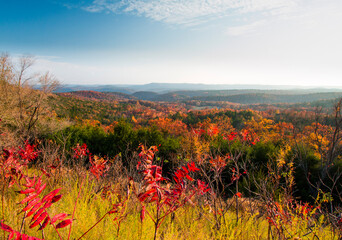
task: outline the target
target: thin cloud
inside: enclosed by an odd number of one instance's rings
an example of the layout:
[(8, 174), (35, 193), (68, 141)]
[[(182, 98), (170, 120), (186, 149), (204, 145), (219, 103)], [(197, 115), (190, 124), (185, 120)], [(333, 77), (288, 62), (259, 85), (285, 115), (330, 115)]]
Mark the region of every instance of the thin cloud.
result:
[(252, 22), (254, 23), (238, 26), (234, 27), (230, 27), (228, 28), (226, 33), (231, 36), (239, 36), (249, 34), (257, 31), (257, 29), (265, 25), (268, 22), (265, 20), (259, 20), (261, 21)]
[(193, 25), (200, 24), (206, 21), (227, 16), (234, 16), (244, 14), (256, 13), (271, 14), (277, 12), (277, 14), (283, 14), (288, 12), (297, 6), (298, 2), (303, 0), (118, 0), (96, 0), (82, 9), (91, 12), (98, 12), (109, 11), (117, 14), (122, 13), (127, 13), (146, 17), (156, 21), (173, 24), (182, 25)]

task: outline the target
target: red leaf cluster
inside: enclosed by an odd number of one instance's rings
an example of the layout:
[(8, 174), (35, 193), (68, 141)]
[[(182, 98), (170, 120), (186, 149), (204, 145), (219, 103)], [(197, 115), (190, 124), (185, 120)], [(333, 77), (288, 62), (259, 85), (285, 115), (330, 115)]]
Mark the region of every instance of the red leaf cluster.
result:
[(36, 146), (37, 145), (30, 145), (26, 140), (24, 148), (20, 148), (18, 152), (18, 153), (22, 159), (23, 159), (30, 162), (37, 158), (38, 154), (39, 153), (35, 150)]
[(144, 177), (144, 186), (143, 191), (138, 194), (138, 199), (142, 205), (140, 216), (141, 221), (144, 221), (146, 211), (153, 221), (156, 221), (147, 210), (144, 204), (149, 203), (155, 203), (157, 207), (157, 211), (163, 215), (157, 214), (158, 221), (165, 218), (167, 215), (175, 211), (186, 203), (190, 201), (191, 197), (196, 194), (203, 194), (209, 191), (209, 187), (199, 180), (197, 182), (198, 188), (193, 183), (194, 179), (189, 174), (200, 170), (195, 165), (193, 162), (189, 163), (175, 171), (174, 176), (175, 183), (173, 186), (169, 179), (164, 178), (162, 175), (162, 167), (152, 164), (155, 153), (157, 150), (156, 146), (148, 149), (141, 145), (142, 152), (139, 155), (141, 160), (138, 164), (138, 169), (140, 169)]
[(84, 145), (83, 143), (81, 147), (78, 143), (77, 146), (73, 149), (74, 151), (74, 155), (72, 156), (76, 159), (77, 159), (88, 156), (89, 155), (89, 151), (86, 144), (84, 142)]
[(23, 176), (22, 171), (23, 167), (27, 166), (27, 164), (31, 161), (32, 161), (37, 157), (39, 152), (35, 150), (36, 145), (30, 145), (26, 140), (24, 147), (5, 149), (3, 149), (2, 153), (0, 156), (0, 167), (2, 170), (5, 177), (5, 178), (9, 180), (9, 186), (11, 186), (16, 183), (18, 179), (19, 179)]
[(223, 139), (230, 141), (232, 141), (237, 137), (238, 133), (234, 131), (230, 132), (230, 133), (223, 136)]
[(101, 177), (108, 171), (109, 167), (107, 163), (107, 160), (105, 160), (96, 156), (92, 157), (94, 158), (90, 157), (90, 165), (91, 163), (90, 172), (98, 179)]
[(245, 142), (249, 144), (254, 145), (259, 141), (259, 139), (256, 133), (253, 131), (249, 129), (244, 129), (239, 132), (237, 132), (233, 131), (228, 134), (224, 134), (222, 138), (228, 141), (234, 141), (235, 139), (239, 139), (240, 141)]
[(1, 221), (0, 224), (0, 229), (2, 229), (2, 230), (10, 233), (8, 237), (8, 240), (14, 239), (17, 240), (40, 240), (42, 239), (38, 238), (26, 235), (27, 234), (22, 234), (19, 232), (14, 230), (9, 226), (3, 223), (3, 221)]
[[(22, 185), (27, 188), (18, 192), (21, 194), (25, 194), (27, 196), (19, 204), (28, 204), (23, 208), (22, 212), (27, 212), (25, 218), (28, 218), (32, 216), (29, 227), (33, 228), (39, 225), (41, 227), (37, 230), (43, 230), (49, 223), (54, 224), (58, 220), (63, 220), (68, 214), (62, 213), (63, 214), (58, 214), (51, 219), (48, 213), (47, 214), (47, 209), (54, 203), (55, 203), (61, 199), (62, 195), (57, 195), (61, 189), (56, 189), (47, 194), (42, 198), (39, 196), (43, 191), (46, 187), (46, 184), (42, 184), (42, 180), (40, 176), (39, 178), (33, 177), (34, 178), (25, 177), (26, 184)], [(71, 219), (67, 219), (65, 223), (61, 224), (59, 223), (59, 227), (67, 226), (69, 224), (65, 224), (73, 221)]]
[(200, 170), (195, 166), (196, 165), (192, 162), (187, 164), (187, 167), (183, 166), (174, 173), (174, 179), (177, 184), (179, 184), (183, 182), (185, 178), (190, 181), (194, 181), (193, 180), (188, 174), (191, 172), (195, 172)]
[(255, 145), (259, 140), (259, 139), (255, 133), (247, 129), (243, 129), (241, 132), (241, 134), (243, 141), (250, 143), (251, 145)]
[(210, 191), (210, 187), (209, 189), (208, 184), (204, 184), (206, 183), (200, 180), (197, 180), (197, 186), (198, 184), (197, 190), (198, 188), (198, 193), (202, 195), (205, 193)]
[(231, 159), (230, 158), (230, 156), (228, 155), (225, 157), (223, 157), (219, 156), (215, 158), (210, 158), (212, 159), (208, 162), (211, 164), (212, 168), (213, 171), (218, 174), (221, 173), (227, 164), (227, 160)]

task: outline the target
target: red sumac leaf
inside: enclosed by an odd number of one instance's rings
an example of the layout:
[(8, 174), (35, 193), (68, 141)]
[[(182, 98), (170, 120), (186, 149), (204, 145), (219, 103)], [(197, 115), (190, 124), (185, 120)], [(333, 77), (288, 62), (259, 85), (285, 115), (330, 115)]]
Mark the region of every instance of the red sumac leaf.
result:
[(138, 199), (142, 202), (146, 200), (151, 194), (156, 192), (156, 189), (153, 188), (149, 190), (144, 193), (139, 194)]
[(53, 197), (51, 201), (51, 203), (54, 203), (58, 201), (62, 198), (62, 195), (57, 195)]
[(194, 162), (189, 163), (187, 164), (189, 171), (196, 172), (194, 171), (199, 171), (200, 169), (196, 167)]
[(185, 176), (189, 181), (193, 181), (194, 179), (189, 176), (190, 175), (185, 175)]
[(44, 184), (41, 186), (37, 189), (36, 188), (36, 193), (39, 194), (46, 188), (46, 184)]
[(11, 232), (14, 230), (9, 226), (7, 225), (2, 223), (2, 220), (0, 223), (0, 228), (5, 231), (7, 232)]
[(189, 172), (187, 168), (184, 166), (182, 166), (183, 171), (187, 174)]
[(42, 204), (40, 201), (39, 203), (38, 203), (30, 210), (26, 216), (26, 217), (30, 217), (32, 215), (39, 209)]
[(19, 203), (22, 204), (23, 204), (29, 201), (30, 201), (38, 196), (38, 194), (34, 193), (32, 194), (31, 194), (25, 198)]
[(18, 191), (18, 193), (23, 194), (27, 194), (32, 193), (36, 190), (33, 188), (29, 188), (24, 190)]
[(108, 214), (118, 213), (118, 210), (117, 209), (113, 209), (109, 211)]
[(59, 220), (63, 220), (64, 218), (68, 216), (69, 215), (65, 213), (61, 213), (56, 215), (52, 218), (51, 223), (52, 224)]
[(44, 206), (43, 207), (44, 210), (48, 208), (52, 205), (52, 202), (46, 202)]
[(42, 181), (41, 182), (41, 177), (39, 177), (35, 186), (35, 190), (39, 189), (41, 185)]
[(43, 221), (47, 216), (48, 215), (47, 212), (45, 212), (41, 214), (37, 219), (37, 220), (30, 225), (29, 228), (33, 228)]
[(67, 219), (61, 222), (56, 225), (56, 229), (61, 228), (63, 228), (71, 224), (72, 222), (72, 220), (71, 219)]
[(43, 223), (38, 230), (42, 230), (46, 227), (50, 220), (50, 218), (51, 217), (47, 216), (44, 221)]
[(21, 237), (20, 239), (23, 240), (28, 240), (28, 236), (25, 234), (21, 234), (20, 238)]
[(26, 207), (21, 211), (24, 212), (28, 210), (32, 207), (37, 203), (38, 203), (40, 199), (38, 197), (30, 201)]
[(24, 184), (22, 185), (28, 188), (32, 188), (35, 184), (36, 180), (35, 181), (35, 177), (32, 179), (31, 179), (27, 177), (24, 179), (26, 180), (26, 184)]
[(51, 192), (43, 197), (42, 201), (45, 202), (49, 201), (62, 189), (60, 188), (58, 189), (56, 189)]
[(15, 231), (14, 232), (16, 235), (15, 240), (21, 240), (22, 238), (21, 239), (21, 234), (19, 232)]
[(31, 222), (33, 222), (38, 219), (38, 218), (43, 212), (45, 210), (43, 206), (42, 208), (39, 209), (35, 214), (31, 220)]
[(155, 194), (151, 199), (149, 202), (151, 203), (158, 200), (158, 194)]
[(10, 240), (14, 238), (15, 236), (15, 239), (17, 235), (15, 231), (13, 231), (9, 234), (8, 239), (9, 240)]

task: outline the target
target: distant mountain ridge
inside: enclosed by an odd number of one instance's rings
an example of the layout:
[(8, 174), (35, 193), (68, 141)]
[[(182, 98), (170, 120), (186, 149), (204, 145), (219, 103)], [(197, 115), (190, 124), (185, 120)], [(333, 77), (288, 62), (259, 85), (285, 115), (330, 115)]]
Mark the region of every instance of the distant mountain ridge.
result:
[(189, 91), (201, 91), (224, 90), (279, 90), (283, 90), (304, 91), (308, 93), (319, 92), (342, 92), (342, 88), (337, 88), (333, 87), (327, 88), (295, 86), (293, 85), (256, 85), (222, 84), (204, 84), (182, 83), (148, 83), (150, 84), (134, 85), (121, 84), (111, 85), (74, 85), (68, 84), (60, 86), (56, 91), (57, 92), (86, 91), (111, 92), (119, 92), (127, 94), (132, 94), (136, 92), (144, 91), (151, 92), (155, 92), (161, 94), (170, 92)]

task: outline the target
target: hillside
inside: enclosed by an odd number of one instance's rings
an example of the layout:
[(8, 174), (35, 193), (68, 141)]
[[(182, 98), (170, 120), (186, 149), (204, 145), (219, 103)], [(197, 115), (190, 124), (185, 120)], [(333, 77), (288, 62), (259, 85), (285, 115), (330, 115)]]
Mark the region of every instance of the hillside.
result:
[(214, 102), (228, 102), (242, 104), (266, 104), (289, 103), (305, 103), (338, 98), (342, 96), (342, 92), (328, 92), (308, 93), (303, 90), (300, 91), (286, 90), (220, 90), (215, 90), (211, 91), (183, 91), (171, 92), (163, 94), (158, 94), (154, 92), (137, 92), (132, 95), (142, 100), (157, 101), (167, 101), (171, 102), (180, 101), (190, 101), (195, 100), (207, 102), (207, 101)]
[(75, 97), (80, 99), (91, 100), (101, 100), (114, 101), (131, 100), (136, 99), (134, 96), (118, 92), (107, 92), (87, 91), (71, 91), (73, 92), (58, 93), (58, 95), (66, 97)]
[(323, 100), (334, 99), (342, 97), (342, 93), (338, 92), (333, 92), (329, 93), (321, 93), (299, 94), (285, 94), (287, 93), (279, 94), (257, 93), (252, 93), (240, 94), (225, 96), (224, 95), (218, 96), (200, 96), (192, 97), (193, 100), (208, 101), (224, 101), (243, 104), (263, 104), (268, 103), (266, 104), (285, 103), (303, 103)]

